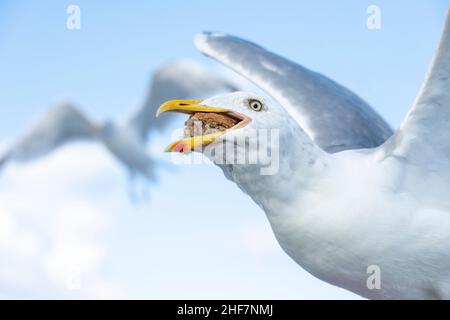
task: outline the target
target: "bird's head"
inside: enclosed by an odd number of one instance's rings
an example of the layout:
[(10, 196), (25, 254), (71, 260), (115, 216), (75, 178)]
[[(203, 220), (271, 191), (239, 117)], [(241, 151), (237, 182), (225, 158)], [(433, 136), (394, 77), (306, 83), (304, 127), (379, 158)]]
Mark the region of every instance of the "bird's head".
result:
[(204, 100), (173, 100), (165, 102), (158, 110), (157, 115), (167, 112), (187, 113), (190, 117), (186, 123), (185, 137), (169, 145), (166, 151), (186, 153), (192, 151), (205, 152), (205, 147), (219, 143), (232, 143), (236, 145), (236, 139), (250, 138), (260, 134), (260, 131), (280, 130), (284, 127), (287, 118), (284, 109), (273, 101), (259, 96), (255, 94), (243, 92), (236, 92), (217, 96)]
[[(283, 192), (292, 185), (286, 185), (295, 175), (297, 183), (304, 183), (315, 169), (323, 170), (316, 160), (324, 153), (312, 141), (293, 118), (276, 101), (251, 93), (235, 92), (217, 96), (204, 100), (174, 100), (168, 101), (161, 105), (157, 113), (172, 112), (184, 113), (190, 116), (188, 120), (184, 138), (170, 144), (166, 151), (184, 153), (195, 151), (203, 153), (214, 163), (220, 166), (227, 177), (234, 181), (251, 196), (259, 204), (263, 206), (270, 205), (270, 199), (277, 196), (284, 201), (289, 193)], [(266, 190), (272, 190), (274, 194), (269, 197), (259, 196), (266, 194)], [(192, 124), (192, 119), (197, 119), (197, 131), (196, 124)]]
[(236, 169), (236, 164), (247, 171), (250, 169), (247, 165), (260, 170), (276, 163), (281, 152), (288, 152), (291, 145), (300, 145), (295, 135), (302, 135), (303, 131), (278, 103), (268, 98), (264, 98), (256, 94), (243, 92), (235, 92), (217, 96), (204, 100), (173, 100), (165, 102), (158, 110), (158, 114), (166, 112), (174, 112), (188, 114), (189, 118), (186, 122), (186, 126), (184, 138), (170, 144), (165, 151), (171, 152), (188, 153), (193, 151), (202, 152), (216, 164), (229, 164)]

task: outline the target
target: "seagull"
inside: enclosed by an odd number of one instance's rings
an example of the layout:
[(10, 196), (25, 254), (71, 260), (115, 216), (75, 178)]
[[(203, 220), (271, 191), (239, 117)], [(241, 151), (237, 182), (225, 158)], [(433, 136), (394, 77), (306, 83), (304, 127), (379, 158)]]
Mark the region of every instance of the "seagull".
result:
[[(214, 58), (250, 79), (268, 93), (268, 97), (242, 92), (224, 94), (203, 100), (172, 100), (161, 105), (157, 112), (181, 112), (199, 120), (202, 113), (224, 124), (226, 120), (233, 125), (204, 134), (188, 136), (169, 145), (168, 151), (184, 153), (194, 151), (202, 152), (262, 208), (282, 249), (298, 264), (317, 278), (370, 299), (450, 299), (450, 44), (450, 17), (448, 13), (444, 30), (430, 67), (417, 97), (399, 129), (392, 136), (386, 124), (348, 91), (320, 75), (236, 37), (215, 33), (201, 33), (195, 41), (203, 53)], [(267, 173), (267, 163), (259, 158), (259, 154), (279, 155), (279, 166)], [(267, 143), (260, 137), (268, 132), (276, 138)], [(254, 136), (259, 133), (257, 144), (245, 138)], [(245, 162), (234, 161), (242, 154)]]
[(162, 131), (167, 125), (168, 121), (155, 121), (155, 111), (163, 101), (176, 97), (188, 98), (199, 95), (205, 97), (212, 94), (235, 91), (235, 87), (228, 81), (212, 73), (194, 61), (182, 59), (159, 67), (153, 74), (149, 94), (143, 106), (134, 113), (131, 118), (123, 123), (115, 123), (108, 121), (101, 123), (92, 121), (71, 103), (62, 103), (50, 109), (46, 115), (35, 123), (24, 136), (14, 143), (0, 157), (0, 169), (10, 162), (27, 162), (48, 154), (60, 147), (74, 141), (81, 140), (90, 140), (102, 143), (120, 163), (128, 169), (131, 178), (141, 176), (148, 181), (153, 181), (155, 177), (155, 162), (145, 150), (145, 145), (151, 132)]

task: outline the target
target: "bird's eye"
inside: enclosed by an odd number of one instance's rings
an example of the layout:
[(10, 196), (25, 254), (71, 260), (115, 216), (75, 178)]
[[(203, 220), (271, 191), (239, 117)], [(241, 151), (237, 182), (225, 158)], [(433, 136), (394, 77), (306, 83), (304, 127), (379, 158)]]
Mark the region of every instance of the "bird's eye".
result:
[(263, 107), (263, 103), (258, 100), (254, 99), (250, 100), (249, 99), (248, 105), (251, 110), (256, 111), (261, 111)]

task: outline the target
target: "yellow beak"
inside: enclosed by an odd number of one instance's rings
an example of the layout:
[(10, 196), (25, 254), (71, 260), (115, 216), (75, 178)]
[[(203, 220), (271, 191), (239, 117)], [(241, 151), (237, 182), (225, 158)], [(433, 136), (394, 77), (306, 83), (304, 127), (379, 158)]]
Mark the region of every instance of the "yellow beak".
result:
[[(218, 108), (202, 105), (202, 100), (170, 100), (161, 105), (157, 111), (156, 116), (158, 116), (162, 113), (169, 112), (173, 112), (189, 114), (193, 114), (197, 112), (226, 113), (231, 111), (227, 109)], [(220, 136), (226, 132), (215, 132), (215, 133), (191, 137), (185, 138), (172, 143), (166, 148), (165, 152), (178, 152), (187, 153), (208, 145), (215, 141)]]
[(206, 106), (201, 104), (203, 100), (171, 100), (167, 101), (160, 106), (157, 111), (156, 116), (157, 118), (161, 113), (170, 112), (174, 112), (181, 113), (192, 114), (196, 112), (203, 112), (224, 113), (230, 111), (226, 109)]

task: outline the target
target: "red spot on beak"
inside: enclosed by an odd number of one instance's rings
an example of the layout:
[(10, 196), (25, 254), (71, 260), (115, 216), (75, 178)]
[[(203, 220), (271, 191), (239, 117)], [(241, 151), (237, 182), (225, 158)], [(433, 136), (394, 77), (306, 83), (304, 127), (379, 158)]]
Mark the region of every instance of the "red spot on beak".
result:
[(174, 146), (173, 150), (176, 152), (184, 153), (185, 152), (186, 144), (184, 143), (179, 143), (181, 144), (176, 144), (178, 145)]

